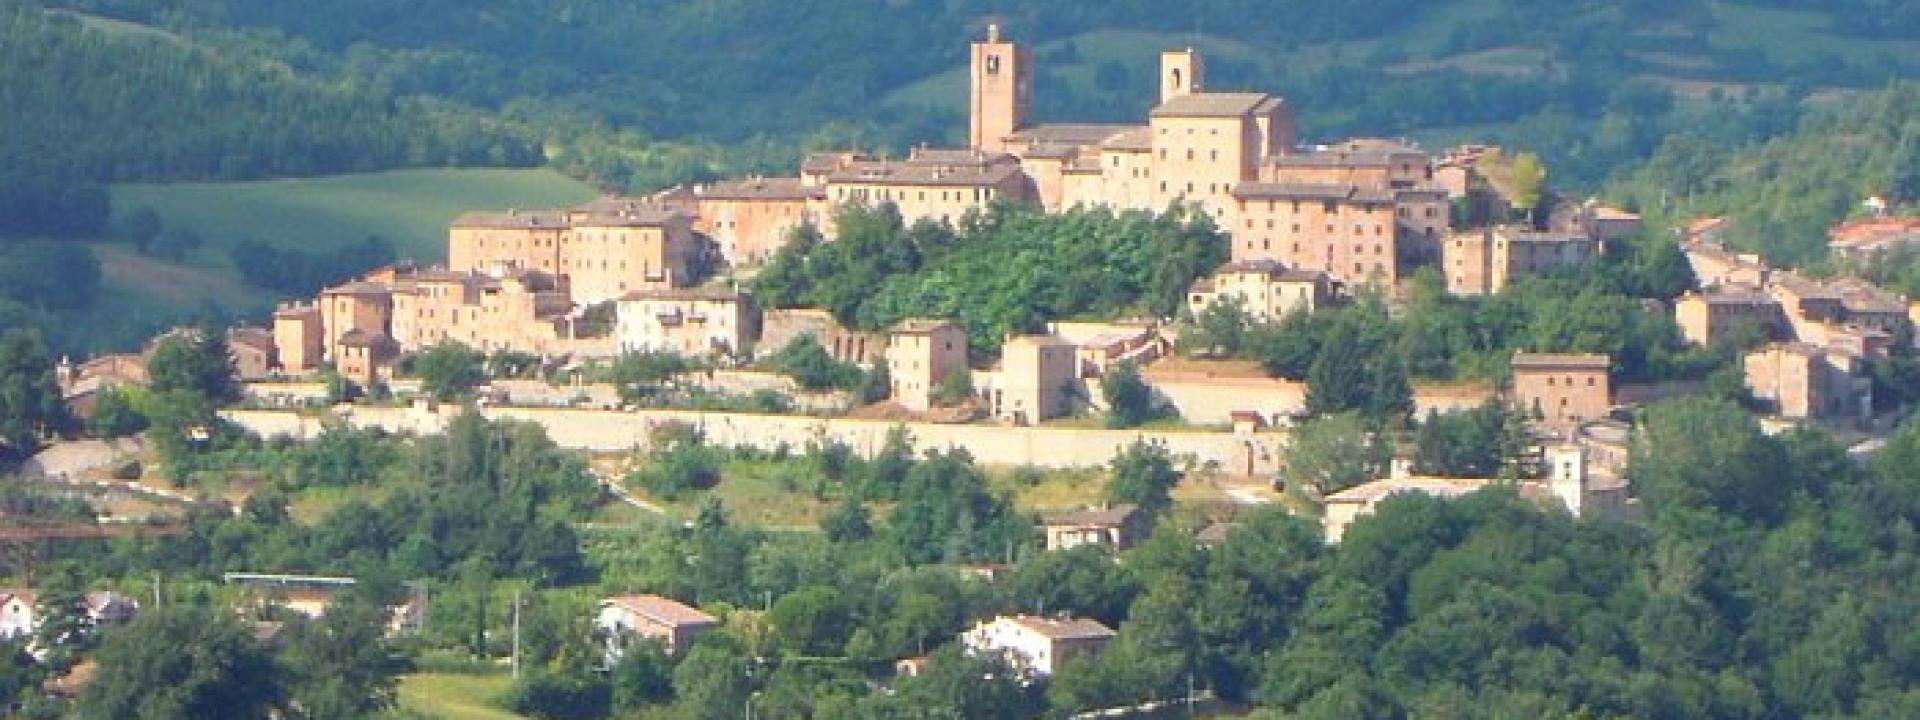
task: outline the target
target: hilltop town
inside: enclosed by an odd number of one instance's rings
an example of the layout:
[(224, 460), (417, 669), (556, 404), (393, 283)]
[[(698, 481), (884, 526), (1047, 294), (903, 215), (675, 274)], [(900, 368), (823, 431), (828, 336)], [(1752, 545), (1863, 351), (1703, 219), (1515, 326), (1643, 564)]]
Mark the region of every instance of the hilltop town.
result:
[[(1215, 89), (1199, 49), (1164, 50), (1142, 123), (1035, 123), (1036, 53), (991, 23), (967, 53), (968, 144), (891, 156), (854, 149), (809, 154), (790, 175), (740, 177), (548, 208), (473, 208), (446, 226), (445, 263), (374, 267), (235, 327), (181, 326), (129, 353), (63, 359), (48, 368), (72, 423), (32, 428), (50, 447), (24, 462), (22, 474), (105, 507), (1, 531), (29, 581), (43, 550), (55, 569), (105, 562), (153, 574), (153, 588), (91, 587), (74, 572), (0, 593), (0, 638), (43, 669), (36, 691), (94, 709), (89, 682), (115, 686), (121, 628), (172, 603), (198, 607), (200, 625), (244, 628), (246, 648), (331, 647), (331, 654), (288, 653), (293, 697), (260, 702), (319, 714), (333, 695), (300, 683), (342, 668), (388, 668), (344, 718), (391, 708), (394, 647), (424, 676), (500, 678), (527, 717), (756, 717), (1066, 716), (1278, 712), (1270, 717), (1402, 717), (1427, 704), (1468, 715), (1480, 687), (1438, 678), (1451, 667), (1604, 677), (1609, 690), (1491, 701), (1523, 715), (1740, 716), (1768, 701), (1722, 646), (1770, 622), (1794, 625), (1794, 654), (1840, 624), (1862, 645), (1913, 644), (1897, 627), (1912, 598), (1858, 597), (1813, 611), (1782, 605), (1736, 629), (1704, 607), (1752, 589), (1705, 567), (1714, 553), (1770, 553), (1737, 572), (1790, 574), (1816, 557), (1911, 551), (1913, 485), (1901, 462), (1920, 456), (1920, 433), (1901, 425), (1920, 393), (1914, 301), (1869, 276), (1889, 256), (1920, 246), (1920, 227), (1877, 198), (1831, 233), (1834, 265), (1789, 268), (1725, 243), (1726, 217), (1700, 218), (1670, 236), (1624, 206), (1562, 194), (1533, 153), (1481, 144), (1431, 151), (1403, 139), (1302, 140), (1296, 106), (1272, 92)], [(1078, 245), (1116, 287), (1075, 286), (1032, 256)], [(1575, 668), (1574, 651), (1636, 647), (1631, 666)], [(1365, 690), (1375, 675), (1421, 677), (1418, 697)], [(981, 273), (1021, 280), (1026, 295), (985, 296)], [(1876, 658), (1873, 675), (1898, 686), (1917, 672)], [(92, 556), (53, 547), (104, 538), (121, 544)], [(1873, 570), (1889, 587), (1914, 580), (1901, 570)]]

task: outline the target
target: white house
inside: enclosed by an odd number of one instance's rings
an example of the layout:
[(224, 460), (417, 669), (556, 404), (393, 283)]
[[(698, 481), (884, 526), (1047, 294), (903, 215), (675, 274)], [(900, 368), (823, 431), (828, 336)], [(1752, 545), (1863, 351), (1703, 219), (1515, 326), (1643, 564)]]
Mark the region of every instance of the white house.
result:
[(962, 643), (969, 654), (1001, 653), (1014, 668), (1032, 677), (1039, 678), (1050, 676), (1063, 660), (1076, 656), (1098, 654), (1117, 634), (1098, 621), (1084, 618), (1052, 618), (1025, 615), (999, 616), (979, 623), (962, 635)]
[(30, 590), (0, 590), (0, 639), (12, 640), (32, 636), (39, 626), (35, 606), (38, 594)]

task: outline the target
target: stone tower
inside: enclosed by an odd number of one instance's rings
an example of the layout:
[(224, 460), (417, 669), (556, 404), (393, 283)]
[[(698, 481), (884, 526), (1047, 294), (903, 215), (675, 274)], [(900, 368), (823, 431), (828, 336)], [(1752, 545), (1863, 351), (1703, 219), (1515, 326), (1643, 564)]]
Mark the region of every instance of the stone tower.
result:
[(1001, 39), (998, 24), (989, 24), (987, 39), (972, 44), (970, 74), (971, 82), (970, 105), (970, 146), (976, 150), (1004, 152), (1006, 136), (1026, 125), (1031, 105), (1032, 81), (1031, 50)]
[(1163, 103), (1174, 98), (1204, 91), (1204, 64), (1200, 53), (1192, 48), (1185, 49), (1164, 51), (1161, 56), (1160, 84), (1161, 88), (1160, 99)]

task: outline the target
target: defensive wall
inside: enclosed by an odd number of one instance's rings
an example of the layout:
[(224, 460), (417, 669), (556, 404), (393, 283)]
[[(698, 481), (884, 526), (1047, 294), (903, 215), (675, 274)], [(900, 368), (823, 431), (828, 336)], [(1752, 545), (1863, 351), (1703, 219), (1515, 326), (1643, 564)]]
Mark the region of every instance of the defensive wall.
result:
[[(631, 411), (494, 406), (478, 410), (491, 420), (510, 419), (540, 423), (555, 442), (567, 448), (595, 451), (620, 451), (647, 447), (652, 429), (671, 423), (683, 423), (702, 429), (709, 444), (776, 449), (782, 445), (797, 450), (814, 441), (834, 439), (866, 457), (880, 450), (890, 429), (904, 424), (918, 450), (961, 448), (986, 465), (1064, 468), (1103, 466), (1136, 438), (1162, 443), (1176, 456), (1203, 465), (1211, 463), (1228, 473), (1248, 475), (1274, 473), (1287, 437), (1284, 432), (1118, 430), (1066, 427), (1022, 427), (976, 424), (961, 425), (799, 416), (664, 410)], [(419, 403), (411, 407), (344, 406), (330, 415), (355, 426), (425, 434), (438, 433), (460, 408), (452, 405), (436, 408)], [(282, 410), (230, 410), (224, 417), (262, 436), (284, 435), (307, 440), (321, 433), (325, 417)]]

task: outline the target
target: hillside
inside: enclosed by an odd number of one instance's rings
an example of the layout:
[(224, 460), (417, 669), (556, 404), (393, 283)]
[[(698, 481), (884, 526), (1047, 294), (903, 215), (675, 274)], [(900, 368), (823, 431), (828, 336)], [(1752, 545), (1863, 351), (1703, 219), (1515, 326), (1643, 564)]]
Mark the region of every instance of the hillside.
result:
[(1811, 116), (1793, 132), (1752, 147), (1730, 145), (1699, 134), (1682, 134), (1669, 139), (1643, 168), (1614, 185), (1611, 193), (1625, 202), (1646, 209), (1651, 219), (1676, 221), (1707, 215), (1728, 215), (1734, 222), (1726, 237), (1733, 244), (1763, 254), (1778, 264), (1797, 265), (1820, 262), (1826, 255), (1826, 230), (1830, 225), (1860, 211), (1863, 200), (1876, 194), (1895, 204), (1920, 205), (1920, 85), (1908, 81), (1835, 110)]

